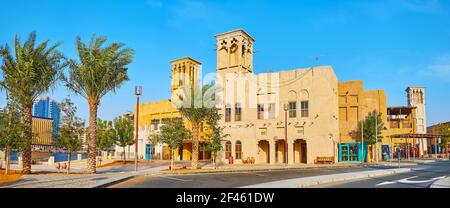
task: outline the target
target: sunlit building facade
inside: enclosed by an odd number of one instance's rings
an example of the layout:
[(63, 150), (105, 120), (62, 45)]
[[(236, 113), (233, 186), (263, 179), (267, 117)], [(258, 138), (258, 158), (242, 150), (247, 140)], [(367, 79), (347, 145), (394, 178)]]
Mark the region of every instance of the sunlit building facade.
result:
[[(219, 123), (224, 129), (224, 134), (230, 135), (222, 140), (223, 149), (218, 155), (218, 160), (223, 163), (292, 164), (313, 164), (326, 157), (331, 162), (355, 162), (379, 160), (389, 160), (392, 156), (392, 149), (396, 146), (405, 146), (402, 139), (392, 139), (390, 135), (408, 132), (414, 133), (419, 132), (426, 126), (426, 117), (424, 88), (418, 87), (407, 88), (408, 106), (402, 107), (388, 107), (385, 90), (365, 90), (363, 81), (339, 81), (332, 66), (317, 66), (257, 74), (254, 71), (253, 60), (255, 39), (243, 30), (239, 29), (216, 35), (216, 74), (212, 77), (218, 89), (215, 93), (216, 106), (222, 116)], [(181, 115), (173, 103), (174, 94), (187, 85), (197, 85), (202, 76), (200, 61), (188, 57), (171, 61), (172, 81), (171, 85), (172, 99), (139, 104), (139, 158), (169, 159), (168, 146), (149, 144), (148, 136), (160, 133), (161, 126), (174, 119), (181, 119)], [(357, 135), (359, 122), (365, 119), (370, 112), (378, 112), (385, 127), (381, 131), (377, 145), (367, 145)], [(175, 160), (190, 160), (192, 153), (192, 142), (187, 140), (177, 152)], [(426, 141), (417, 140), (406, 145), (413, 149), (417, 146), (419, 152), (426, 153)], [(201, 146), (207, 145), (208, 139), (208, 126), (202, 126), (202, 132), (200, 136)], [(199, 152), (200, 159), (209, 159), (212, 155), (207, 152)], [(209, 83), (212, 78), (208, 75), (202, 83)], [(130, 147), (132, 153), (135, 147)], [(189, 127), (188, 121), (184, 123)]]
[(53, 127), (53, 120), (49, 118), (37, 117), (33, 116), (32, 119), (32, 134), (33, 132), (32, 145), (36, 148), (41, 149), (45, 149), (53, 145), (52, 135)]

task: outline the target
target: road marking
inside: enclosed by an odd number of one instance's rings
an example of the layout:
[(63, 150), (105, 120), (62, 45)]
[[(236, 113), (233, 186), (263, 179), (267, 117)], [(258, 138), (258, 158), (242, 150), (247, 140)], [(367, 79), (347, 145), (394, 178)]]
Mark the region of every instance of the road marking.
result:
[(388, 181), (377, 184), (376, 185), (376, 186), (380, 186), (393, 184), (397, 183), (408, 184), (415, 184), (428, 183), (442, 179), (446, 178), (447, 176), (436, 177), (428, 180), (414, 181), (409, 180), (415, 178), (420, 177), (418, 176), (413, 176), (411, 177), (410, 177), (394, 181)]
[(429, 180), (417, 181), (411, 181), (408, 179), (416, 178), (419, 176), (415, 176), (413, 177), (412, 177), (404, 179), (398, 181), (399, 183), (414, 184), (427, 183), (438, 180), (446, 178), (446, 176), (444, 176), (433, 178)]
[(186, 180), (172, 177), (159, 175), (155, 175), (158, 177), (160, 177), (169, 179), (185, 182), (189, 182), (193, 180)]
[(376, 186), (380, 186), (394, 184), (398, 182), (396, 181), (387, 181), (385, 182), (381, 182), (383, 183), (376, 184)]

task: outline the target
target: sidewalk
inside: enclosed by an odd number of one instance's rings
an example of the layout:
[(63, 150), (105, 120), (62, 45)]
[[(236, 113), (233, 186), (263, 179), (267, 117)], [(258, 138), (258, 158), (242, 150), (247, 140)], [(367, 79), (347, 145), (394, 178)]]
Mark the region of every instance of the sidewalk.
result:
[(137, 176), (159, 174), (159, 172), (167, 167), (166, 165), (162, 165), (155, 167), (142, 167), (138, 172), (130, 171), (130, 169), (134, 170), (134, 166), (126, 165), (128, 166), (122, 166), (102, 168), (98, 169), (98, 174), (72, 174), (68, 175), (62, 174), (47, 174), (25, 175), (17, 182), (13, 184), (5, 185), (0, 184), (0, 188), (95, 188), (104, 186), (108, 184), (116, 182)]
[(346, 181), (350, 180), (361, 179), (372, 177), (383, 176), (387, 175), (408, 172), (412, 170), (409, 168), (401, 168), (399, 169), (390, 169), (380, 170), (366, 171), (346, 173), (327, 175), (300, 178), (284, 180), (270, 182), (242, 187), (240, 188), (303, 188), (321, 184), (329, 183)]
[(442, 179), (435, 182), (429, 187), (431, 188), (450, 188), (450, 178), (448, 177), (443, 179)]
[[(49, 173), (45, 174), (25, 175), (16, 183), (5, 185), (0, 184), (0, 188), (92, 188), (101, 187), (137, 176), (156, 175), (183, 175), (225, 173), (254, 172), (263, 171), (275, 171), (305, 169), (336, 168), (341, 168), (361, 166), (372, 167), (385, 167), (390, 169), (350, 173), (336, 176), (317, 176), (317, 178), (312, 177), (306, 178), (292, 179), (286, 183), (286, 181), (281, 181), (275, 185), (284, 186), (281, 184), (292, 184), (295, 182), (297, 186), (303, 187), (309, 184), (316, 185), (328, 181), (338, 181), (347, 179), (353, 179), (376, 176), (386, 174), (399, 173), (395, 171), (409, 171), (409, 168), (392, 169), (389, 163), (370, 164), (350, 163), (340, 163), (329, 165), (313, 165), (299, 164), (286, 166), (283, 164), (238, 164), (218, 166), (215, 170), (209, 162), (202, 161), (199, 166), (204, 169), (194, 170), (168, 171), (169, 161), (158, 161), (139, 166), (139, 171), (134, 173), (134, 165), (110, 166), (112, 167), (97, 168), (97, 174), (83, 174), (85, 169), (73, 170), (71, 175)], [(33, 170), (39, 170), (45, 172), (54, 172), (58, 171), (54, 167), (41, 165), (32, 165)], [(190, 167), (190, 162), (176, 162), (176, 167)], [(401, 167), (409, 167), (418, 164), (414, 163), (401, 162)], [(398, 166), (396, 162), (394, 166)]]

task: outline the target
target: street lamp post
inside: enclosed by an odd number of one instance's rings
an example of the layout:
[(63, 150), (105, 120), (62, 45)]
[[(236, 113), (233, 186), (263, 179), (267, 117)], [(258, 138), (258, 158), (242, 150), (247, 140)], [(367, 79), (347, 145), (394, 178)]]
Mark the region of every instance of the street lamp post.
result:
[(288, 163), (288, 147), (287, 130), (288, 125), (287, 122), (287, 118), (288, 108), (288, 104), (286, 104), (284, 105), (285, 117), (285, 149), (284, 147), (285, 153), (285, 164), (287, 167)]
[(135, 170), (137, 173), (138, 169), (138, 145), (139, 139), (138, 141), (139, 121), (139, 96), (142, 95), (142, 86), (136, 86), (135, 89), (135, 94), (137, 97), (136, 113), (135, 118), (136, 121), (135, 126)]
[(378, 162), (378, 114), (379, 116), (378, 111), (376, 111), (375, 120), (376, 118), (375, 127), (376, 127), (375, 130), (375, 153), (376, 151), (375, 158), (377, 164)]
[(364, 161), (364, 121), (361, 121), (361, 163), (365, 162)]
[[(361, 158), (361, 163), (364, 163), (365, 162), (364, 157), (365, 156), (364, 151), (364, 119), (362, 119), (361, 122), (361, 156), (360, 160)], [(362, 106), (361, 107), (361, 114), (363, 114), (362, 112), (363, 108), (368, 108), (366, 107), (368, 106), (364, 105)]]

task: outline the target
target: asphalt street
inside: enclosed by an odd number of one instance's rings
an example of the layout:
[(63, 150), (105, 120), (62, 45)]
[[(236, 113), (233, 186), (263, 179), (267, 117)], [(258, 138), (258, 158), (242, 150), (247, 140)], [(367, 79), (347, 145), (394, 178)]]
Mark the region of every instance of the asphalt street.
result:
[(233, 188), (256, 184), (269, 182), (288, 179), (321, 175), (325, 175), (350, 172), (359, 171), (364, 171), (376, 169), (376, 167), (337, 167), (335, 168), (313, 168), (293, 170), (278, 170), (254, 172), (228, 173), (224, 173), (185, 175), (176, 175), (142, 176), (112, 186), (109, 188)]
[(412, 172), (403, 173), (381, 177), (375, 177), (366, 179), (330, 184), (326, 184), (318, 186), (312, 188), (427, 188), (434, 182), (439, 179), (446, 177), (450, 177), (450, 161), (441, 161), (433, 163), (429, 163), (412, 167)]

